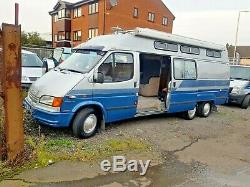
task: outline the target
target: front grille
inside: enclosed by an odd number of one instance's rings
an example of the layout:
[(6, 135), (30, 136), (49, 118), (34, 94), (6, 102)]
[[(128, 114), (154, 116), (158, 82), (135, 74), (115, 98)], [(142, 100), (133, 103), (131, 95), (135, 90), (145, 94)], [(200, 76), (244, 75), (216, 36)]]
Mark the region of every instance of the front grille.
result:
[(34, 95), (33, 94), (29, 92), (28, 96), (30, 100), (34, 103), (38, 103), (39, 102), (39, 98)]

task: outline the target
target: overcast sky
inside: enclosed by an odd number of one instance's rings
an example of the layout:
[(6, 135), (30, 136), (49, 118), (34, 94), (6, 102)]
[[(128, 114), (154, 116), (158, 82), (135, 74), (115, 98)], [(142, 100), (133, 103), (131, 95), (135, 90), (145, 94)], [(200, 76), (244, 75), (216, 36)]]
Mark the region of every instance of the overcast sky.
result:
[[(236, 24), (239, 10), (250, 10), (250, 0), (163, 0), (176, 17), (174, 24), (173, 33), (205, 40), (222, 44), (230, 43), (230, 44), (234, 43), (235, 38)], [(0, 0), (0, 23), (3, 22), (14, 23), (14, 3), (16, 2), (20, 3), (20, 22), (22, 25), (22, 29), (26, 31), (36, 31), (41, 33), (50, 32), (51, 30), (51, 20), (48, 11), (52, 10), (53, 6), (57, 3), (57, 0)], [(250, 13), (243, 13), (240, 21), (239, 44), (242, 45), (250, 45)], [(75, 2), (78, 0), (68, 0), (71, 2)]]

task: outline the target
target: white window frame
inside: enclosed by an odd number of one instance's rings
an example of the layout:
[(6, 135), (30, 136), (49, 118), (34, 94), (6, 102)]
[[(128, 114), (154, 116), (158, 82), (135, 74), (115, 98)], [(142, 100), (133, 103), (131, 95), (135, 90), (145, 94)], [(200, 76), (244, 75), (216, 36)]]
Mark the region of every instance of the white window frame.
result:
[(162, 20), (162, 25), (167, 26), (168, 24), (168, 17), (163, 17)]
[(136, 7), (134, 7), (133, 17), (136, 18), (140, 17), (139, 16), (139, 9)]
[(80, 7), (73, 9), (73, 18), (77, 18), (82, 16), (82, 8)]
[(148, 15), (148, 21), (153, 22), (155, 22), (155, 13), (151, 12), (149, 12)]
[(94, 14), (99, 12), (99, 3), (97, 2), (90, 4), (89, 5), (88, 9), (89, 7), (89, 9), (88, 13), (89, 11), (89, 15)]
[(89, 39), (93, 38), (94, 37), (98, 36), (99, 31), (98, 28), (90, 28), (89, 31)]
[(81, 41), (82, 33), (79, 29), (78, 31), (74, 31), (73, 34), (73, 40), (76, 41)]

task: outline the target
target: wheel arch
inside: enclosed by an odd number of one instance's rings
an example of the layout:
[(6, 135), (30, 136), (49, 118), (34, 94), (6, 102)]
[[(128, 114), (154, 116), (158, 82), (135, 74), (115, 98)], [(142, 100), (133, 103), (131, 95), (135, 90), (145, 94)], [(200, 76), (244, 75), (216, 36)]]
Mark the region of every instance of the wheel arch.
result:
[(72, 126), (72, 123), (76, 116), (82, 109), (87, 108), (93, 108), (96, 112), (97, 110), (97, 113), (101, 119), (105, 121), (107, 118), (107, 113), (104, 107), (101, 103), (95, 102), (83, 102), (85, 103), (81, 103), (77, 105), (76, 105), (72, 111), (74, 114), (70, 122), (70, 126)]

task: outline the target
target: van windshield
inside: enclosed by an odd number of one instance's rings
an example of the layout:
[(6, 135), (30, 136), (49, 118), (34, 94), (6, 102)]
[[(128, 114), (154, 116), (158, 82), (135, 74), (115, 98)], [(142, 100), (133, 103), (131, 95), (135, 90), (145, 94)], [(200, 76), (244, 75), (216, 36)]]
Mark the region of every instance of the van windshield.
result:
[(231, 72), (231, 79), (247, 80), (250, 80), (250, 67), (243, 67), (231, 66), (230, 70)]
[(105, 54), (105, 52), (101, 51), (83, 50), (78, 50), (74, 53), (61, 64), (57, 67), (60, 69), (63, 69), (76, 72), (87, 73), (94, 68), (94, 67), (102, 58)]

